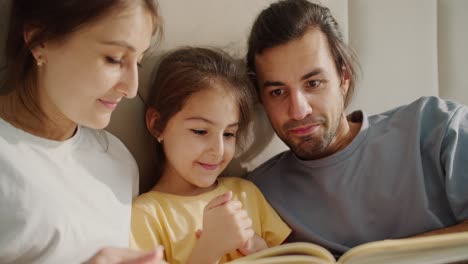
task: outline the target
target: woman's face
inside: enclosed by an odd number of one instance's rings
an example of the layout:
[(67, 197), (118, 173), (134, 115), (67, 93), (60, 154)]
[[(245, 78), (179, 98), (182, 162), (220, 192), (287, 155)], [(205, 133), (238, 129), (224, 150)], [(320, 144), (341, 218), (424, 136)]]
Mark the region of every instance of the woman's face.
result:
[(152, 17), (142, 4), (134, 4), (122, 10), (115, 11), (95, 22), (72, 34), (64, 40), (59, 42), (47, 42), (33, 50), (34, 54), (45, 60), (45, 64), (38, 67), (38, 75), (39, 103), (44, 110), (48, 118), (59, 124), (78, 124), (98, 129), (103, 128), (108, 125), (112, 113), (123, 97), (131, 98), (136, 95), (138, 84), (138, 65), (145, 51), (149, 48), (151, 40), (153, 27)]

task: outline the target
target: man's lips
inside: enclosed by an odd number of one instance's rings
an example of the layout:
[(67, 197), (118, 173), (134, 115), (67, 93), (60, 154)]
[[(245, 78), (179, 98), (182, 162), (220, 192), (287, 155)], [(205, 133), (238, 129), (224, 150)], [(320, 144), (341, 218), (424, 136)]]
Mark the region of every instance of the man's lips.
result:
[(199, 165), (208, 170), (215, 170), (220, 166), (217, 164), (209, 164), (198, 162)]
[(292, 134), (297, 136), (301, 136), (309, 134), (313, 132), (317, 129), (319, 128), (320, 124), (312, 124), (314, 125), (309, 125), (298, 127), (291, 129), (287, 130)]

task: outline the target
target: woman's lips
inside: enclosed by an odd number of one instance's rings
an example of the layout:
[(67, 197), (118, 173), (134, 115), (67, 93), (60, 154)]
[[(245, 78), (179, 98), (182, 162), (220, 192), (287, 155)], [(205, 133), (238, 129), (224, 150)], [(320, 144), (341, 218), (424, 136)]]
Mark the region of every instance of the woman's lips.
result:
[(114, 110), (117, 106), (119, 102), (120, 101), (108, 101), (101, 99), (97, 100), (101, 103), (107, 108), (111, 110)]

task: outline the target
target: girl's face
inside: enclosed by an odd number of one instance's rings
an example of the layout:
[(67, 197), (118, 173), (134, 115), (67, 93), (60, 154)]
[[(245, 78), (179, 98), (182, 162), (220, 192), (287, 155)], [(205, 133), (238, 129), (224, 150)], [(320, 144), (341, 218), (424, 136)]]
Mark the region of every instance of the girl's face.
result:
[(215, 84), (212, 88), (205, 89), (190, 96), (182, 109), (169, 120), (161, 136), (163, 140), (162, 143), (166, 158), (166, 166), (162, 177), (173, 186), (172, 190), (175, 194), (184, 195), (197, 194), (210, 189), (219, 175), (223, 171), (234, 156), (239, 118), (239, 109), (234, 97)]
[(113, 12), (90, 25), (85, 27), (74, 33), (62, 41), (50, 41), (32, 50), (36, 58), (40, 56), (46, 63), (38, 68), (39, 103), (48, 117), (61, 125), (72, 125), (79, 124), (98, 129), (103, 128), (109, 123), (111, 114), (123, 97), (131, 98), (136, 95), (138, 84), (138, 74), (137, 65), (150, 44), (153, 30), (152, 17), (142, 4), (133, 4), (122, 10)]

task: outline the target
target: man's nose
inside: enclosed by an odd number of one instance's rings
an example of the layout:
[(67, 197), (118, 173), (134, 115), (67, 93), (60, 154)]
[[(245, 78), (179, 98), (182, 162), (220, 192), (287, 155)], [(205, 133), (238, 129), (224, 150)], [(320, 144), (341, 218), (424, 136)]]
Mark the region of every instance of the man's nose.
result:
[(312, 108), (309, 103), (306, 96), (300, 91), (299, 91), (292, 93), (289, 99), (289, 117), (292, 119), (297, 120), (301, 120), (311, 113), (312, 113)]

